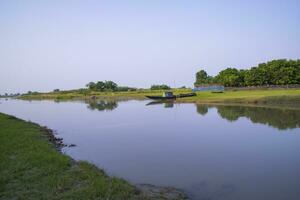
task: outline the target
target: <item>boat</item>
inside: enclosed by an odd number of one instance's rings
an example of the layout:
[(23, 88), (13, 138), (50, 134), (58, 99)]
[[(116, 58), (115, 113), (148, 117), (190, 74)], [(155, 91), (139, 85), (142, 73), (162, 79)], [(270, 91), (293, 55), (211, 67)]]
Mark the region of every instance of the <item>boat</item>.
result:
[(148, 98), (154, 100), (172, 100), (176, 99), (176, 96), (169, 97), (159, 96), (145, 96)]
[(173, 95), (173, 92), (164, 92), (162, 96), (146, 96), (147, 98), (155, 100), (170, 100), (174, 99), (179, 98), (189, 97), (196, 96), (196, 93), (190, 93), (175, 95)]
[(196, 93), (188, 93), (184, 94), (181, 94), (177, 95), (177, 98), (181, 98), (188, 97), (196, 96)]

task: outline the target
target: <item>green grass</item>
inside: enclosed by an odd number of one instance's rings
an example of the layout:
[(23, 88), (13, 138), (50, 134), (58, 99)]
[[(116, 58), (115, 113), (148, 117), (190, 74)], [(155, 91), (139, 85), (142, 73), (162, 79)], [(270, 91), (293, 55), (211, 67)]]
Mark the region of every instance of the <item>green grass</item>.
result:
[[(87, 89), (85, 94), (77, 90), (73, 90), (56, 92), (43, 93), (26, 95), (21, 96), (21, 99), (84, 99), (93, 97), (93, 96), (101, 98), (127, 98), (144, 99), (146, 94), (147, 95), (162, 95), (163, 91), (161, 90), (156, 90), (145, 89), (141, 90), (124, 92), (106, 92), (88, 91)], [(191, 90), (189, 89), (177, 89), (172, 91), (176, 94), (191, 92)]]
[[(286, 103), (300, 103), (300, 89), (261, 89), (259, 90), (228, 91), (221, 93), (201, 92), (197, 92), (197, 96), (188, 98), (177, 99), (177, 102), (185, 102), (208, 103), (266, 103), (270, 104), (275, 103), (279, 104)], [(66, 99), (89, 99), (94, 96), (100, 98), (121, 98), (126, 99), (130, 98), (139, 99), (145, 99), (145, 95), (162, 95), (163, 91), (145, 90), (141, 90), (129, 92), (87, 92), (85, 95), (75, 90), (70, 91), (64, 91), (58, 92), (42, 93), (35, 95), (25, 95), (20, 98), (25, 99), (57, 99), (61, 100)], [(185, 93), (191, 92), (191, 89), (177, 89), (173, 90), (174, 94)]]
[(225, 91), (222, 93), (200, 92), (197, 92), (197, 96), (186, 98), (176, 100), (179, 102), (185, 102), (208, 103), (261, 103), (270, 104), (275, 103), (273, 104), (290, 103), (300, 103), (300, 89), (271, 89), (269, 90), (256, 90), (234, 91)]
[(69, 157), (60, 153), (55, 149), (53, 144), (48, 141), (47, 136), (44, 129), (35, 124), (28, 122), (0, 113), (0, 199), (54, 199), (103, 199), (107, 200), (140, 199), (149, 199), (141, 196), (136, 188), (125, 181), (117, 178), (107, 176), (103, 171), (88, 163), (84, 162), (76, 162)]

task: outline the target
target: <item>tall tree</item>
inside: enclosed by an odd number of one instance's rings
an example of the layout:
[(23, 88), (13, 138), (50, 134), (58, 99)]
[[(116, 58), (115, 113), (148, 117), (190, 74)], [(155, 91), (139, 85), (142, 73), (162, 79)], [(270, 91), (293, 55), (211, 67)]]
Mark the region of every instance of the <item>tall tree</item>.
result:
[(194, 84), (196, 87), (196, 85), (205, 84), (212, 82), (212, 77), (210, 76), (208, 76), (207, 72), (205, 70), (201, 70), (197, 72), (196, 75), (196, 80)]

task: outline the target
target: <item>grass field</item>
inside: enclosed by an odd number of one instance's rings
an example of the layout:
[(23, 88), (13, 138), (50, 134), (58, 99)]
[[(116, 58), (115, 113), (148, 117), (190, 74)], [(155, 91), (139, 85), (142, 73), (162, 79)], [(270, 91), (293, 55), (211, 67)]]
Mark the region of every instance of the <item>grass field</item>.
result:
[(269, 90), (255, 90), (233, 91), (226, 91), (222, 93), (201, 92), (197, 92), (197, 96), (182, 99), (178, 99), (179, 102), (187, 102), (208, 103), (277, 103), (275, 104), (282, 103), (289, 103), (287, 102), (296, 103), (300, 103), (300, 89), (279, 89), (275, 90), (271, 89)]

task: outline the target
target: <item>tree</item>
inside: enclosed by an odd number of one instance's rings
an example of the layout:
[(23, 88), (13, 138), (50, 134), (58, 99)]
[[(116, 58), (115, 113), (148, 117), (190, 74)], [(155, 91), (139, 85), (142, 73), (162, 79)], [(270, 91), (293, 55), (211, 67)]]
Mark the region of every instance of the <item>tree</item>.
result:
[(197, 84), (201, 84), (206, 83), (207, 79), (208, 76), (206, 71), (205, 70), (201, 70), (197, 72), (196, 75), (196, 80), (195, 85)]
[(98, 91), (104, 91), (105, 89), (105, 83), (102, 81), (98, 81), (95, 86), (95, 89)]
[(300, 84), (300, 60), (293, 60), (279, 59), (277, 60), (273, 60), (265, 63), (261, 63), (249, 69), (242, 70), (238, 70), (234, 68), (228, 68), (220, 72), (216, 77), (212, 77), (208, 76), (204, 70), (197, 72), (196, 76), (196, 80), (195, 84), (200, 84), (211, 83), (211, 82), (223, 84), (225, 86), (235, 87), (248, 86), (256, 86), (275, 85), (279, 85)]
[(221, 71), (215, 78), (216, 82), (223, 84), (225, 86), (233, 87), (237, 87), (242, 85), (242, 76), (240, 76), (240, 71), (234, 68), (228, 68), (226, 69)]
[(208, 75), (206, 71), (205, 70), (201, 70), (197, 72), (196, 75), (196, 80), (194, 84), (196, 87), (196, 85), (205, 84), (212, 83), (213, 81), (213, 77), (209, 76)]
[(170, 90), (171, 89), (170, 86), (163, 84), (161, 85), (152, 85), (150, 89), (153, 90)]
[(102, 82), (104, 81), (99, 81), (95, 83), (93, 82), (88, 83), (86, 86), (87, 87), (91, 90), (96, 91), (117, 91), (118, 87), (118, 85), (112, 81), (108, 81)]
[(111, 91), (116, 91), (118, 87), (118, 85), (112, 81), (105, 81), (104, 85), (105, 83), (105, 89)]
[(91, 90), (95, 90), (96, 88), (96, 84), (94, 82), (90, 82), (85, 86), (87, 87)]

